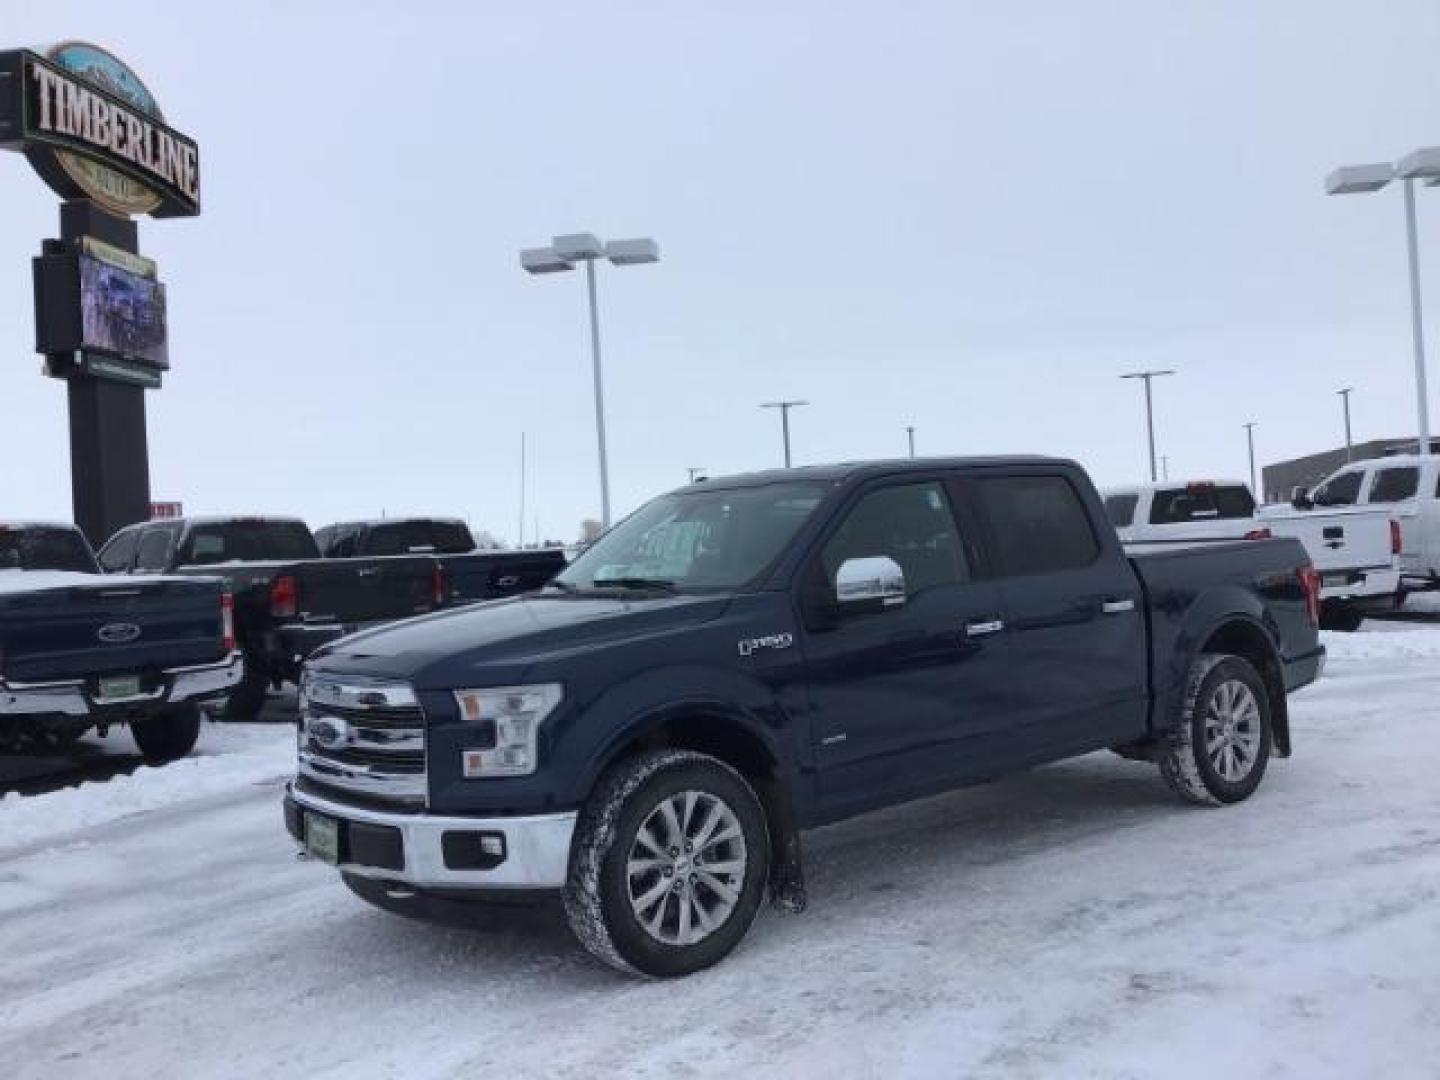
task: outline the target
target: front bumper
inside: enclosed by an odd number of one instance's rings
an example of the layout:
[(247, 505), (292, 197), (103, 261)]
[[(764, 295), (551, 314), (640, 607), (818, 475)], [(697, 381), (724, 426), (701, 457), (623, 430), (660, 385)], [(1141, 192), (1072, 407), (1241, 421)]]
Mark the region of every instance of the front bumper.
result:
[[(340, 823), (339, 871), (399, 883), (423, 889), (492, 890), (547, 889), (563, 887), (567, 877), (571, 842), (577, 819), (575, 811), (531, 816), (480, 818), (392, 812), (356, 807), (291, 787), (287, 791), (283, 806), (288, 833), (303, 845), (305, 837), (304, 815), (308, 810)], [(481, 837), (500, 838), (500, 857), (481, 851)]]
[(224, 697), (242, 680), (244, 669), (242, 654), (234, 652), (218, 663), (166, 669), (155, 686), (131, 697), (98, 699), (87, 680), (35, 683), (0, 682), (0, 716), (55, 716), (123, 719), (127, 715), (147, 712), (172, 704), (216, 700)]

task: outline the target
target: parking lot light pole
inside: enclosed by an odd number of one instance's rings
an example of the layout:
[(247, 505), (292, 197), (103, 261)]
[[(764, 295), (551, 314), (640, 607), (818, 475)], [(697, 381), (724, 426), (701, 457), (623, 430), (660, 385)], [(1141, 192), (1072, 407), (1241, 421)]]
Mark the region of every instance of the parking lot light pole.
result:
[(1249, 473), (1251, 493), (1253, 494), (1257, 491), (1254, 440), (1253, 432), (1257, 422), (1248, 422), (1243, 425), (1247, 433), (1247, 441), (1249, 457)]
[(808, 401), (800, 400), (783, 400), (779, 401), (762, 403), (761, 408), (775, 408), (780, 410), (782, 422), (782, 433), (784, 452), (784, 466), (787, 470), (791, 467), (790, 431), (788, 417), (791, 408), (809, 405)]
[(1354, 387), (1345, 387), (1336, 392), (1342, 399), (1345, 439), (1345, 457), (1347, 464), (1353, 459), (1350, 405), (1350, 396), (1353, 391)]
[(906, 429), (908, 439), (909, 451), (909, 457), (913, 459), (916, 455), (915, 452), (915, 441), (914, 436), (915, 430), (914, 426), (907, 426)]
[(1343, 166), (1332, 171), (1325, 179), (1325, 191), (1330, 195), (1370, 193), (1384, 188), (1394, 179), (1403, 179), (1403, 198), (1406, 222), (1408, 271), (1411, 307), (1412, 346), (1414, 355), (1417, 404), (1418, 451), (1425, 454), (1430, 448), (1428, 402), (1414, 187), (1415, 180), (1422, 180), (1430, 186), (1440, 185), (1440, 146), (1417, 149), (1396, 162)]
[(1120, 379), (1142, 379), (1144, 383), (1149, 459), (1150, 480), (1154, 482), (1158, 480), (1153, 417), (1152, 378), (1173, 375), (1176, 371), (1169, 369), (1154, 369), (1120, 375)]
[(602, 509), (602, 527), (608, 529), (611, 522), (609, 484), (595, 262), (606, 257), (615, 267), (657, 262), (659, 258), (658, 244), (652, 239), (642, 238), (603, 242), (591, 233), (556, 235), (549, 247), (521, 250), (519, 259), (525, 271), (535, 275), (570, 271), (583, 261), (586, 268), (601, 495)]

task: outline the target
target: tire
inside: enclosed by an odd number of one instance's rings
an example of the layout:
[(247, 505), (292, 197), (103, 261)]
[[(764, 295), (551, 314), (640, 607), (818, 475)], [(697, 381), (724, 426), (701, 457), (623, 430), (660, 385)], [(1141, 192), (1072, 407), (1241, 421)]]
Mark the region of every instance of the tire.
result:
[(162, 764), (185, 757), (193, 748), (198, 738), (202, 716), (199, 705), (190, 704), (175, 707), (157, 715), (131, 724), (131, 735), (148, 764)]
[(254, 722), (258, 720), (264, 707), (269, 683), (269, 678), (264, 666), (250, 655), (246, 653), (244, 674), (241, 681), (233, 688), (226, 704), (225, 719), (232, 722)]
[(1352, 605), (1334, 602), (1322, 604), (1320, 623), (1321, 629), (1349, 633), (1358, 631), (1364, 620), (1364, 614)]
[(1201, 654), (1190, 668), (1178, 723), (1161, 748), (1160, 767), (1163, 778), (1182, 799), (1197, 804), (1215, 806), (1237, 803), (1252, 795), (1264, 777), (1272, 746), (1271, 707), (1266, 687), (1253, 666), (1241, 657), (1219, 654)]
[[(580, 812), (563, 899), (571, 931), (594, 956), (623, 972), (657, 976), (680, 976), (711, 966), (731, 952), (748, 931), (761, 905), (769, 866), (770, 843), (764, 810), (753, 789), (739, 773), (715, 758), (689, 751), (668, 750), (642, 754), (621, 762), (604, 776)], [(702, 853), (707, 860), (697, 868), (690, 860)], [(697, 851), (686, 851), (688, 843), (702, 841)]]

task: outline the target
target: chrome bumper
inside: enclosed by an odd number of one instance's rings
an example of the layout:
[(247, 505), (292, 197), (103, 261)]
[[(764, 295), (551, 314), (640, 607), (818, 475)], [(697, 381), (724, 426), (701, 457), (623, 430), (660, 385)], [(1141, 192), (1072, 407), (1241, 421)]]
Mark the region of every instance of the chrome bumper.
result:
[(172, 704), (216, 698), (225, 695), (242, 679), (244, 670), (242, 655), (237, 651), (215, 664), (191, 666), (165, 670), (161, 684), (156, 689), (128, 697), (97, 700), (87, 691), (84, 680), (42, 683), (20, 683), (0, 681), (0, 716), (64, 715), (74, 717), (101, 716), (113, 710), (122, 711), (136, 706)]
[[(563, 887), (567, 877), (570, 847), (577, 817), (575, 812), (516, 817), (480, 818), (397, 813), (358, 808), (290, 787), (286, 797), (300, 815), (299, 834), (291, 826), (291, 835), (303, 842), (303, 811), (312, 811), (338, 821), (397, 830), (401, 837), (403, 867), (398, 869), (342, 860), (336, 868), (347, 873), (403, 883), (419, 888), (476, 889), (542, 889)], [(505, 859), (491, 869), (453, 869), (447, 863), (443, 840), (446, 833), (497, 834), (504, 836)]]

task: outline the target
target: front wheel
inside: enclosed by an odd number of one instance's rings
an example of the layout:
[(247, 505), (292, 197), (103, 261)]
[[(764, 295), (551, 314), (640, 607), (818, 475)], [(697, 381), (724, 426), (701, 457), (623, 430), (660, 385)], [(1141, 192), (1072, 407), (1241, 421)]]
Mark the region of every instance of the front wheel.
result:
[(188, 704), (175, 707), (159, 714), (133, 723), (131, 727), (131, 735), (148, 764), (162, 764), (185, 757), (197, 743), (201, 722), (201, 711), (198, 705)]
[(580, 813), (563, 900), (572, 931), (592, 954), (621, 970), (655, 976), (674, 976), (692, 973), (714, 964), (732, 951), (748, 931), (760, 907), (769, 865), (769, 840), (764, 810), (747, 780), (718, 759), (690, 751), (668, 750), (638, 755), (617, 765), (604, 777)]
[(1254, 792), (1263, 778), (1270, 753), (1272, 738), (1270, 699), (1262, 679), (1249, 661), (1233, 655), (1203, 654), (1191, 666), (1178, 722), (1163, 746), (1160, 761), (1161, 773), (1171, 788), (1186, 801), (1213, 806), (1240, 802)]

